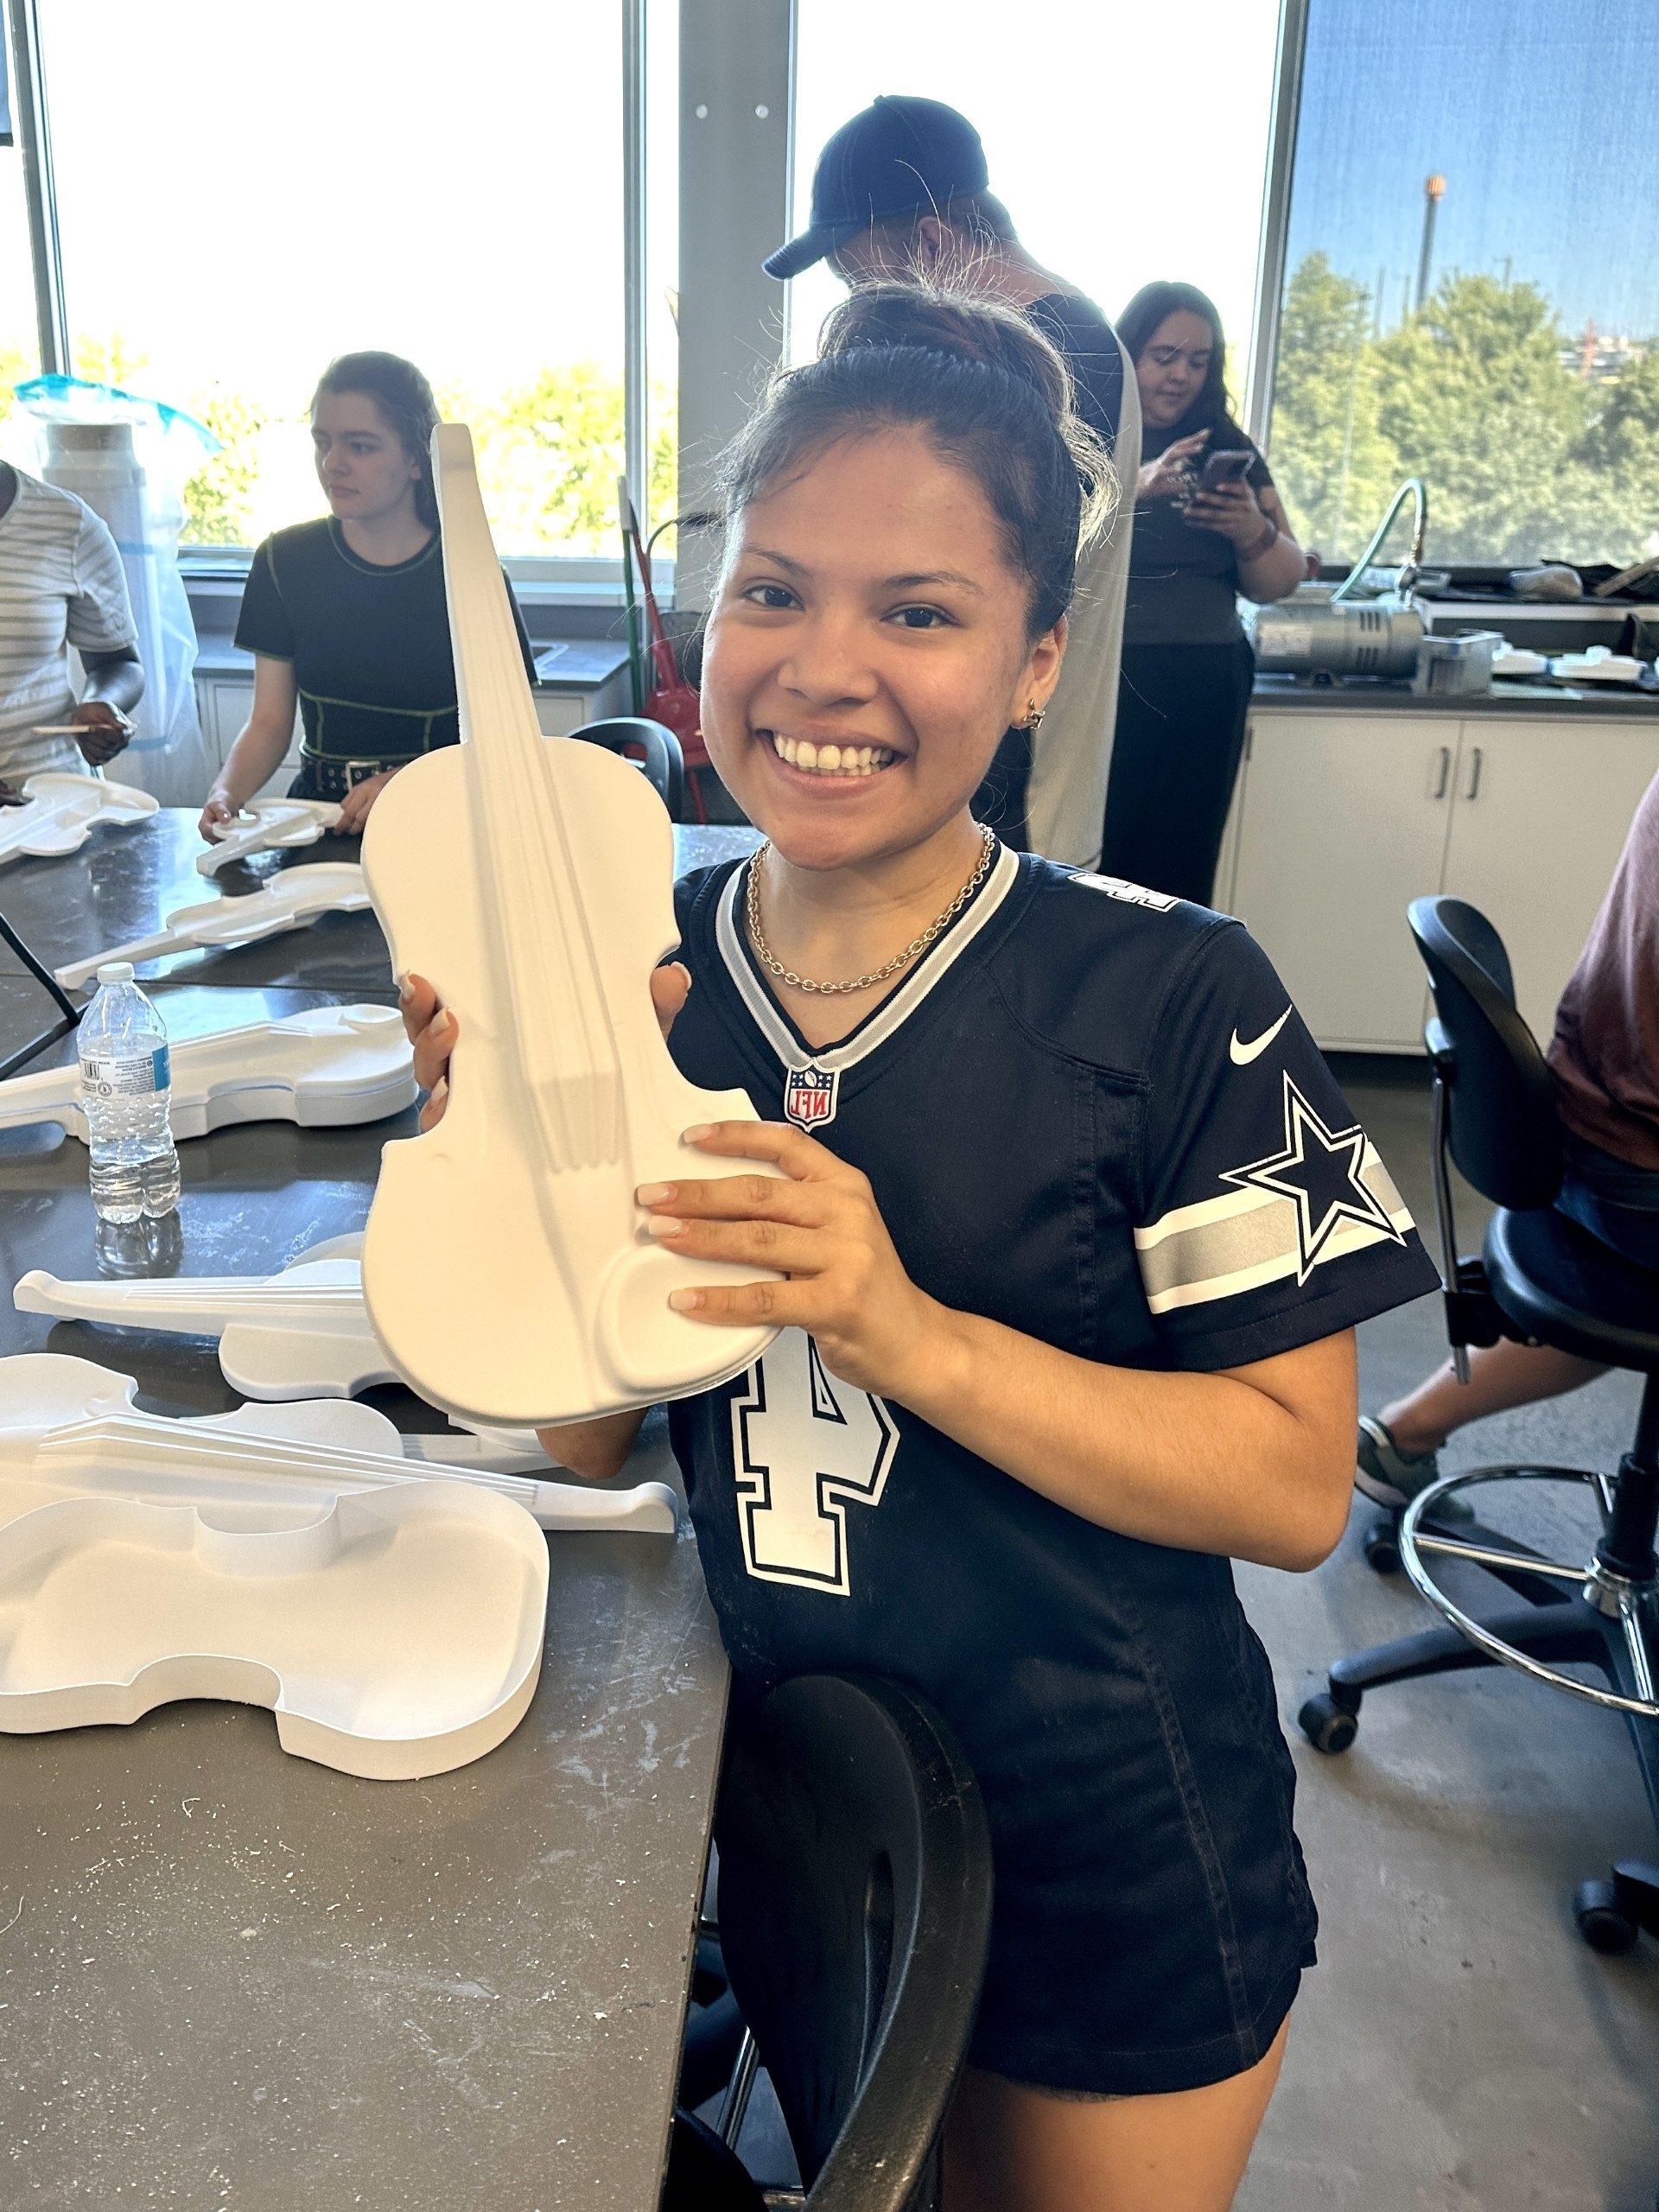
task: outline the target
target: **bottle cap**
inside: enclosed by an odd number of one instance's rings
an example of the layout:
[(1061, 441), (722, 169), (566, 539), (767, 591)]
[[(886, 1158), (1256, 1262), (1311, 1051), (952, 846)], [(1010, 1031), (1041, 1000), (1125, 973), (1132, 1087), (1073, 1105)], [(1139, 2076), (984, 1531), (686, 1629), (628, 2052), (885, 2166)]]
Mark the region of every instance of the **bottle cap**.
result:
[(134, 976), (134, 967), (131, 963), (124, 961), (111, 961), (100, 964), (96, 972), (96, 981), (101, 985), (130, 982)]

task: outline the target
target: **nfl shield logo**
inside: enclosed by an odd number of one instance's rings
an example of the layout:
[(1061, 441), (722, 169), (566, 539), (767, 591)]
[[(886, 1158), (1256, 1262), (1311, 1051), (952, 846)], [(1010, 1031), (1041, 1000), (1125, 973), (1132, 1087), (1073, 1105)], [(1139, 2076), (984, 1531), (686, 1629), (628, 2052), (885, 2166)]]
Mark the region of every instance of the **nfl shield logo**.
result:
[(786, 1119), (798, 1127), (810, 1129), (825, 1126), (835, 1118), (839, 1071), (825, 1071), (811, 1066), (791, 1071), (785, 1091), (784, 1106)]

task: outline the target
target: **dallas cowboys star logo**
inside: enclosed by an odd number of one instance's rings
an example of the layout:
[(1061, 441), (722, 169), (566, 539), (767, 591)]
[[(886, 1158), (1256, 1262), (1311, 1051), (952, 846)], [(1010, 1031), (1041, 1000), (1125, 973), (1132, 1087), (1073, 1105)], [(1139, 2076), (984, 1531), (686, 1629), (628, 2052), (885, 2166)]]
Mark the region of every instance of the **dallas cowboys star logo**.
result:
[(1402, 1246), (1406, 1240), (1360, 1174), (1367, 1140), (1360, 1126), (1334, 1132), (1327, 1128), (1286, 1071), (1283, 1074), (1284, 1141), (1282, 1149), (1238, 1170), (1223, 1172), (1220, 1180), (1236, 1186), (1256, 1188), (1292, 1200), (1295, 1209), (1299, 1259), (1297, 1281), (1304, 1284), (1332, 1236), (1344, 1221), (1368, 1226)]

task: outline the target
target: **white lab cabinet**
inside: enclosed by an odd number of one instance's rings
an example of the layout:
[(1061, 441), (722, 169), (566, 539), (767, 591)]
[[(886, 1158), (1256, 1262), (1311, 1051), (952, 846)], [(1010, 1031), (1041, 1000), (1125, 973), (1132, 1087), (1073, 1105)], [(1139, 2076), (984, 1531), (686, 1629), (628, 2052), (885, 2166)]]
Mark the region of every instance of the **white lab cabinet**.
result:
[(1420, 1051), (1426, 998), (1424, 974), (1405, 924), (1411, 899), (1441, 890), (1467, 899), (1491, 919), (1510, 951), (1521, 1010), (1541, 1043), (1548, 1041), (1555, 1004), (1604, 894), (1637, 801), (1659, 768), (1659, 720), (1261, 709), (1255, 710), (1218, 877), (1217, 901), (1243, 918), (1274, 961), (1320, 1044), (1333, 1049)]

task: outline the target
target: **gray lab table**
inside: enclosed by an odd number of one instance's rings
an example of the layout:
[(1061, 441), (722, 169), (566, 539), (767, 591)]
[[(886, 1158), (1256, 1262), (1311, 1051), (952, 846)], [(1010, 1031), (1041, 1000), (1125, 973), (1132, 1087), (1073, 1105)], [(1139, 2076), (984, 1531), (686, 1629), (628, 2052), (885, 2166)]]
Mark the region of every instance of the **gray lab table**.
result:
[[(544, 1674), (526, 1719), (497, 1751), (453, 1775), (397, 1785), (365, 1783), (281, 1753), (268, 1713), (207, 1702), (162, 1707), (139, 1723), (0, 1740), (0, 2203), (245, 2211), (650, 2212), (657, 2200), (722, 1725), (726, 1673), (689, 1534), (678, 1537), (555, 1535)], [(381, 1141), (413, 1128), (413, 1114), (362, 1130), (298, 1132), (285, 1122), (244, 1126), (186, 1144), (177, 1243), (144, 1255), (130, 1235), (105, 1250), (110, 1269), (263, 1272), (365, 1219)], [(0, 1354), (48, 1349), (95, 1357), (137, 1378), (144, 1406), (170, 1414), (219, 1410), (232, 1403), (208, 1344), (16, 1314), (8, 1292), (28, 1267), (76, 1276), (98, 1271), (97, 1236), (79, 1145), (39, 1129), (0, 1134)], [(168, 994), (170, 1024), (295, 1011), (336, 992), (198, 990)], [(673, 1476), (660, 1416), (649, 1424), (626, 1477)], [(682, 866), (745, 848), (749, 833), (682, 832)], [(80, 881), (131, 882), (102, 843), (81, 856)], [(374, 1394), (408, 1427), (434, 1424), (405, 1393)], [(146, 827), (176, 860), (189, 850), (161, 817)], [(147, 920), (130, 889), (117, 927), (132, 934)], [(154, 909), (166, 868), (140, 866)], [(0, 891), (21, 923), (15, 880)]]
[[(279, 868), (358, 860), (361, 841), (329, 836), (285, 856), (268, 853), (230, 864), (214, 879), (198, 874), (194, 863), (203, 849), (194, 810), (168, 808), (130, 827), (98, 823), (77, 853), (54, 859), (19, 859), (0, 868), (0, 911), (48, 968), (61, 967), (149, 932), (177, 907), (251, 892)], [(193, 950), (140, 965), (139, 979), (147, 988), (183, 982), (248, 986), (276, 984), (320, 990), (331, 999), (389, 999), (393, 994), (389, 957), (378, 922), (367, 911), (322, 915), (316, 922), (233, 950)], [(676, 829), (677, 864), (680, 872), (748, 850), (758, 842), (753, 831), (728, 827), (681, 826)], [(15, 956), (0, 942), (0, 978), (20, 973)]]

